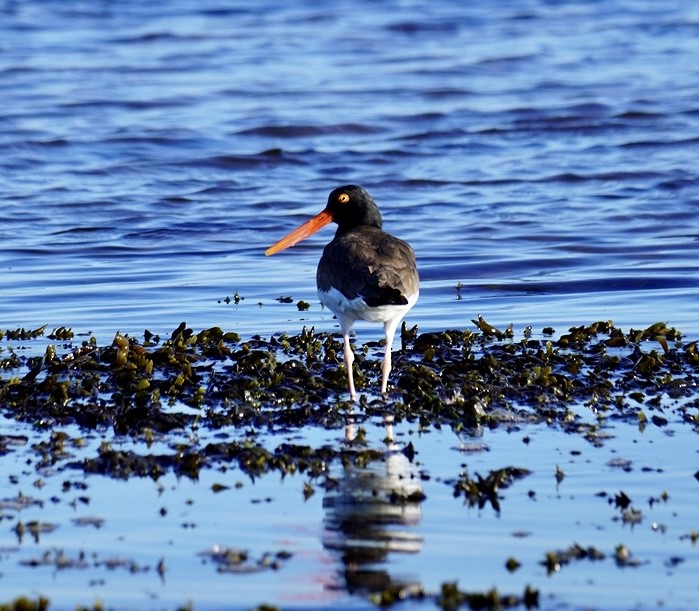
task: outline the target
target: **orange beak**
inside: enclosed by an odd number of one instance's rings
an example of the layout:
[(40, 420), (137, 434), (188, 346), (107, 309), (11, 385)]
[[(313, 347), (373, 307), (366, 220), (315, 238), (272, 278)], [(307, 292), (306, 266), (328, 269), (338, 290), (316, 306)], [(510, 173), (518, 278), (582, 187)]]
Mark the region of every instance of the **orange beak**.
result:
[(311, 235), (332, 221), (332, 214), (326, 210), (323, 211), (281, 239), (265, 251), (265, 255), (269, 256), (293, 246)]

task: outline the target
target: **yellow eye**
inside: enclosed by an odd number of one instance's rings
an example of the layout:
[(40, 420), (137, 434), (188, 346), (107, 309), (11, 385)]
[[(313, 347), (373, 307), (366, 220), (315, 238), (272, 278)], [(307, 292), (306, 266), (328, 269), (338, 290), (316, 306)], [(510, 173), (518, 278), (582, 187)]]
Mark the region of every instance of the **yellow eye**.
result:
[(341, 193), (338, 197), (338, 201), (343, 204), (349, 202), (350, 198), (350, 196), (346, 193)]

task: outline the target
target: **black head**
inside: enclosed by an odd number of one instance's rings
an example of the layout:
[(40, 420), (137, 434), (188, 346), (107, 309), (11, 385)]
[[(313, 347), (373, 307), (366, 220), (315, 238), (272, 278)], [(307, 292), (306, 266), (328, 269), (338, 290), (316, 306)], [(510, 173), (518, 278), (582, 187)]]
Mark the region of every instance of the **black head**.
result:
[(369, 193), (358, 185), (346, 185), (335, 189), (329, 194), (326, 210), (332, 215), (332, 219), (338, 226), (338, 235), (358, 226), (365, 225), (382, 228), (382, 218), (377, 205)]

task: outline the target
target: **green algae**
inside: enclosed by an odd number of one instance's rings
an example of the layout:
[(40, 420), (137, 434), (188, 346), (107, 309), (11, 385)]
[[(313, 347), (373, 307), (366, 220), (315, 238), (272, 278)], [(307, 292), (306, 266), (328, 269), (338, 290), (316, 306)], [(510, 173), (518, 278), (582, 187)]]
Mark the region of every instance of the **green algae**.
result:
[(475, 610), (495, 610), (523, 606), (528, 609), (539, 607), (539, 591), (527, 586), (521, 596), (513, 595), (502, 595), (494, 588), (487, 592), (472, 592), (462, 591), (455, 582), (442, 583), (441, 592), (436, 601), (437, 605), (444, 610), (453, 610), (465, 607)]
[(481, 510), (488, 502), (496, 512), (500, 512), (500, 504), (498, 496), (499, 491), (508, 487), (517, 479), (525, 477), (531, 473), (528, 469), (512, 467), (506, 467), (501, 469), (493, 470), (485, 478), (476, 473), (476, 478), (471, 478), (467, 472), (463, 472), (454, 484), (454, 498), (464, 495), (465, 501), (470, 507), (476, 506)]
[(385, 608), (407, 601), (430, 601), (436, 606), (446, 611), (467, 608), (474, 610), (497, 610), (522, 606), (527, 609), (538, 607), (539, 597), (539, 592), (527, 586), (522, 595), (501, 595), (495, 588), (485, 592), (473, 592), (461, 590), (456, 582), (447, 582), (442, 584), (440, 593), (436, 595), (430, 595), (418, 586), (395, 585), (374, 593), (369, 598), (374, 605)]
[(565, 549), (546, 552), (545, 558), (541, 563), (546, 569), (549, 575), (561, 571), (564, 566), (569, 564), (574, 561), (584, 560), (595, 561), (600, 561), (606, 559), (606, 554), (592, 546), (584, 547), (576, 543)]
[[(238, 334), (215, 327), (195, 333), (182, 322), (166, 340), (146, 330), (141, 340), (118, 332), (110, 344), (100, 346), (93, 337), (79, 341), (62, 326), (48, 336), (61, 339), (61, 345), (48, 344), (42, 357), (31, 355), (31, 346), (47, 328), (6, 330), (0, 382), (0, 411), (53, 433), (35, 448), (44, 465), (67, 461), (80, 438), (69, 439), (57, 429), (72, 424), (87, 430), (112, 428), (115, 434), (147, 439), (177, 431), (233, 427), (251, 432), (247, 440), (196, 447), (181, 447), (160, 455), (101, 447), (97, 456), (68, 464), (90, 473), (157, 478), (168, 470), (196, 479), (201, 467), (232, 462), (253, 478), (266, 472), (323, 474), (332, 459), (365, 464), (382, 456), (358, 447), (340, 451), (330, 448), (306, 448), (284, 445), (270, 451), (255, 443), (255, 430), (288, 431), (311, 425), (332, 429), (344, 427), (350, 417), (356, 420), (379, 415), (425, 427), (449, 425), (456, 430), (477, 426), (495, 427), (514, 422), (543, 422), (580, 435), (596, 446), (604, 443), (601, 424), (607, 417), (641, 426), (665, 426), (668, 410), (676, 410), (689, 425), (697, 427), (699, 400), (695, 398), (699, 358), (696, 342), (683, 342), (680, 332), (661, 323), (625, 332), (606, 321), (574, 327), (556, 339), (551, 328), (536, 340), (529, 329), (517, 341), (511, 326), (501, 332), (480, 317), (474, 322), (478, 331), (458, 330), (422, 334), (403, 325), (400, 351), (394, 355), (393, 389), (388, 397), (379, 397), (380, 359), (369, 356), (376, 345), (357, 349), (355, 380), (362, 393), (358, 408), (347, 402), (340, 338), (305, 327), (298, 335), (279, 334), (267, 339), (256, 336), (243, 341)], [(454, 491), (481, 507), (488, 501), (497, 511), (497, 489), (505, 485), (491, 476), (474, 480), (462, 478)], [(597, 423), (584, 422), (570, 407), (583, 405), (596, 417)], [(0, 440), (0, 451), (8, 451), (9, 438)]]
[(40, 597), (35, 600), (30, 599), (26, 597), (20, 597), (8, 603), (4, 603), (0, 604), (0, 611), (46, 611), (50, 606), (50, 600), (44, 597)]
[(248, 550), (229, 547), (215, 546), (210, 549), (199, 553), (199, 556), (214, 564), (218, 573), (227, 574), (227, 573), (240, 574), (253, 573), (270, 570), (276, 571), (282, 568), (284, 563), (294, 555), (285, 549), (274, 552), (265, 552), (258, 557), (252, 556)]

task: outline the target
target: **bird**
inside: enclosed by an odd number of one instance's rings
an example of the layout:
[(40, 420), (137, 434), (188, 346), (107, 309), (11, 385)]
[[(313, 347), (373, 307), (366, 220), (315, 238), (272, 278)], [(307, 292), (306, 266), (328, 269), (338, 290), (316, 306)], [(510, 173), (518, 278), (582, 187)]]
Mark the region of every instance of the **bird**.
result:
[(359, 185), (350, 184), (336, 188), (329, 194), (326, 206), (322, 211), (268, 248), (264, 255), (270, 256), (296, 244), (332, 222), (338, 224), (335, 236), (325, 247), (317, 268), (316, 278), (319, 301), (337, 317), (343, 335), (344, 363), (346, 368), (350, 398), (357, 400), (352, 367), (354, 356), (350, 343), (350, 336), (354, 323), (358, 320), (383, 323), (385, 339), (385, 350), (382, 366), (381, 394), (386, 395), (391, 363), (391, 353), (394, 337), (399, 324), (419, 298), (419, 276), (414, 250), (408, 243), (384, 231), (382, 217), (377, 204), (370, 194)]

